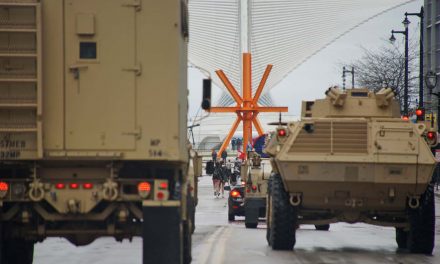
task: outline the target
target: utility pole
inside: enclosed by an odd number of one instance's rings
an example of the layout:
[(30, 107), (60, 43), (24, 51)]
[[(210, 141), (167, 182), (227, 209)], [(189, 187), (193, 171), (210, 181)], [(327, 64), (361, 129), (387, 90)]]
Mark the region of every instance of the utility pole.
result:
[(350, 73), (352, 77), (352, 89), (354, 89), (354, 68), (353, 66), (351, 70), (346, 70), (346, 69), (345, 65), (343, 68), (343, 72), (342, 76), (343, 80), (343, 90), (345, 90), (346, 74), (346, 73)]

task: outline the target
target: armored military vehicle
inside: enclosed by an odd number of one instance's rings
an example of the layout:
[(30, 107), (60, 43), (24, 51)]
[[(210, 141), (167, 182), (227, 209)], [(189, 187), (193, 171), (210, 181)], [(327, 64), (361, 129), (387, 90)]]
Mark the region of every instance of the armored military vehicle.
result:
[(271, 176), (267, 216), (268, 227), (267, 239), (273, 249), (292, 249), (295, 244), (295, 227), (300, 224), (325, 225), (341, 221), (351, 223), (362, 222), (384, 226), (396, 227), (396, 240), (399, 248), (406, 248), (415, 253), (432, 253), (434, 243), (434, 199), (431, 180), (435, 164), (429, 145), (435, 145), (437, 136), (435, 131), (431, 131), (424, 125), (401, 119), (398, 104), (391, 89), (383, 89), (375, 93), (365, 89), (351, 89), (344, 92), (333, 86), (325, 93), (327, 98), (303, 103), (302, 120), (277, 127), (265, 151), (271, 156), (273, 171)]
[(245, 183), (244, 200), (244, 204), (245, 226), (248, 228), (256, 228), (258, 225), (258, 219), (261, 217), (265, 217), (266, 211), (267, 182), (270, 176), (270, 164), (263, 163), (261, 157), (258, 153), (251, 151), (248, 156), (249, 158), (242, 164), (241, 173), (241, 180)]
[(76, 245), (85, 245), (102, 236), (110, 236), (119, 241), (137, 236), (143, 237), (143, 263), (189, 263), (191, 259), (191, 203), (191, 184), (188, 178), (189, 151), (187, 145), (187, 51), (188, 29), (187, 1), (123, 0), (0, 0), (0, 225), (0, 263), (32, 263), (34, 243), (49, 237), (64, 237)]

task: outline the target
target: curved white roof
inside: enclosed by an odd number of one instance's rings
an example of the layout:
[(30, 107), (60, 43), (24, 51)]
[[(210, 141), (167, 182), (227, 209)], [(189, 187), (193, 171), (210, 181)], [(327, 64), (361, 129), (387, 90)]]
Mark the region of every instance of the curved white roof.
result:
[[(241, 29), (241, 1), (247, 1), (249, 18), (248, 33), (249, 50), (252, 54), (253, 68), (252, 84), (255, 92), (267, 64), (273, 64), (274, 68), (268, 80), (260, 103), (266, 105), (272, 103), (267, 92), (277, 84), (289, 73), (310, 57), (331, 43), (356, 27), (389, 10), (416, 0), (278, 0), (189, 0), (190, 28), (189, 55), (190, 63), (209, 71), (214, 81), (219, 87), (224, 88), (214, 71), (222, 68), (236, 89), (240, 90)], [(234, 102), (225, 92), (220, 101), (223, 106)]]

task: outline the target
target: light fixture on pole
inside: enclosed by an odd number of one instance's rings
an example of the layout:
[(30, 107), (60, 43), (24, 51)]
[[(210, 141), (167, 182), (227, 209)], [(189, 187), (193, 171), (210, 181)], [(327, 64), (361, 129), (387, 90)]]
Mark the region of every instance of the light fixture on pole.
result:
[(433, 92), (433, 89), (437, 86), (438, 78), (437, 74), (435, 72), (431, 71), (429, 71), (425, 76), (425, 81), (426, 85), (429, 90), (430, 94), (436, 96), (438, 100), (437, 101), (437, 121), (436, 119), (437, 125), (437, 131), (440, 131), (440, 123), (438, 119), (440, 112), (440, 94), (438, 93)]
[(405, 38), (405, 60), (404, 89), (404, 103), (403, 116), (408, 116), (408, 26), (409, 22), (406, 18), (403, 22), (405, 29), (404, 31), (397, 31), (393, 30), (391, 31), (392, 35), (391, 34), (390, 40), (393, 44), (394, 43), (396, 39), (395, 40), (394, 34), (403, 34)]

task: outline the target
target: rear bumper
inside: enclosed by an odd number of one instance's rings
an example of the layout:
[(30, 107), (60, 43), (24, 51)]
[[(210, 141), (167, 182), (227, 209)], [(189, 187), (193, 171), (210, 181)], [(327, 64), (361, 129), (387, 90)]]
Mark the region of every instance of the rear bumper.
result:
[(287, 189), (291, 196), (300, 196), (300, 206), (308, 209), (345, 210), (376, 211), (404, 211), (407, 207), (409, 197), (419, 197), (425, 190), (428, 184), (425, 184), (423, 190), (416, 194), (414, 193), (415, 185), (411, 184), (355, 182), (325, 182), (319, 181), (315, 182), (309, 181), (289, 181), (287, 184)]
[(243, 200), (237, 201), (238, 200), (229, 199), (228, 203), (229, 209), (229, 213), (233, 213), (234, 215), (243, 216), (245, 215), (245, 211), (244, 204)]

